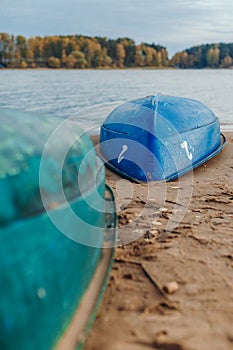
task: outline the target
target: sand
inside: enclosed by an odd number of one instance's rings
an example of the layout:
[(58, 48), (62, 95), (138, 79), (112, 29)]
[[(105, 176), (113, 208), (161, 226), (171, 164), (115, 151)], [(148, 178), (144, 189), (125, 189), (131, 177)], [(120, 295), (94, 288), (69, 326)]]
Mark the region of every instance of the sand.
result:
[(119, 245), (124, 244), (116, 248), (115, 259), (107, 288), (95, 321), (83, 350), (143, 350), (149, 349), (184, 350), (224, 350), (233, 349), (233, 156), (233, 133), (227, 133), (227, 146), (219, 155), (194, 171), (176, 181), (167, 183), (133, 184), (126, 180), (107, 170), (107, 182), (115, 192), (118, 211), (119, 227)]

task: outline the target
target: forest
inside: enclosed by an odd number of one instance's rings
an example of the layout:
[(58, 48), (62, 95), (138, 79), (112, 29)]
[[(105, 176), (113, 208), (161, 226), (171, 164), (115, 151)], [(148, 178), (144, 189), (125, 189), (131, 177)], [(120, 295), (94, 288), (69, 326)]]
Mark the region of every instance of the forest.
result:
[(54, 36), (36, 37), (27, 38), (21, 35), (14, 36), (7, 33), (0, 33), (0, 67), (15, 68), (68, 68), (72, 69), (97, 68), (122, 68), (145, 67), (163, 68), (170, 67), (186, 69), (194, 68), (198, 69), (203, 68), (229, 68), (233, 67), (233, 43), (227, 44), (223, 43), (207, 44), (192, 47), (176, 53), (169, 61), (167, 48), (160, 45), (144, 43), (136, 44), (133, 39), (127, 38), (109, 39), (105, 37), (91, 37), (80, 35)]
[(224, 43), (220, 43), (218, 44), (208, 44), (196, 46), (192, 47), (181, 52), (176, 53), (172, 58), (170, 62), (172, 66), (182, 68), (195, 68), (199, 69), (204, 68), (228, 68), (232, 67), (233, 63), (233, 43), (228, 44)]
[(169, 63), (167, 51), (165, 47), (159, 45), (143, 43), (137, 46), (132, 39), (126, 38), (120, 38), (115, 40), (104, 37), (89, 37), (80, 35), (64, 36), (60, 36), (32, 37), (28, 39), (21, 35), (16, 36), (5, 33), (0, 33), (0, 65), (10, 68), (35, 68), (39, 67), (58, 68), (113, 68), (136, 67), (167, 67)]

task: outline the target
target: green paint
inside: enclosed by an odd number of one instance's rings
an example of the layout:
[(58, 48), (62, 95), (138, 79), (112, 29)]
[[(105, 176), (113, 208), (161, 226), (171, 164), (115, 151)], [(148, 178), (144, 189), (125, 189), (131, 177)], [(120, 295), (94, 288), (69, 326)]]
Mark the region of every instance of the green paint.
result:
[[(44, 209), (40, 196), (39, 179), (40, 162), (44, 147), (54, 129), (61, 121), (53, 117), (42, 117), (36, 114), (7, 110), (0, 110), (0, 118), (2, 126), (0, 133), (1, 166), (0, 173), (0, 334), (0, 349), (9, 350), (47, 350), (53, 348), (68, 326), (97, 267), (101, 257), (101, 250), (106, 232), (106, 221), (104, 197), (105, 193), (105, 173), (102, 167), (97, 174), (97, 163), (95, 153), (90, 151), (93, 147), (88, 135), (82, 135), (82, 131), (75, 124), (75, 133), (79, 138), (68, 151), (63, 166), (60, 161), (59, 154), (74, 132), (74, 124), (64, 132), (64, 136), (59, 144), (55, 145), (46, 157), (41, 186), (45, 194), (48, 214)], [(67, 203), (62, 203), (58, 173), (62, 167), (62, 183)], [(50, 220), (48, 213), (53, 220), (73, 239), (67, 238)], [(82, 245), (85, 240), (90, 245)], [(79, 175), (80, 181), (76, 182)]]

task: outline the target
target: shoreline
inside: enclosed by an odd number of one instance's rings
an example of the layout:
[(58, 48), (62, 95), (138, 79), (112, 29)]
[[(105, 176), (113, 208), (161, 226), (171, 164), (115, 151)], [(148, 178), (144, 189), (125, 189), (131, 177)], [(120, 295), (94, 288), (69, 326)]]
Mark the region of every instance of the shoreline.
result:
[(114, 70), (118, 71), (123, 70), (173, 70), (175, 69), (180, 70), (180, 68), (170, 67), (161, 67), (151, 66), (153, 67), (147, 66), (149, 67), (121, 67), (123, 68), (115, 67), (106, 67), (86, 68), (63, 68), (65, 67), (58, 68), (40, 67), (30, 68), (32, 67), (24, 68), (19, 68), (21, 67), (14, 68), (2, 67), (1, 66), (0, 71), (3, 70), (57, 70), (78, 71), (102, 70)]
[(115, 67), (106, 67), (86, 68), (63, 68), (65, 67), (59, 68), (39, 67), (32, 68), (30, 67), (26, 68), (22, 68), (18, 67), (16, 68), (0, 67), (0, 71), (19, 70), (25, 71), (26, 70), (34, 70), (32, 71), (41, 70), (53, 70), (57, 71), (59, 70), (64, 71), (62, 70), (69, 71), (88, 71), (92, 70), (96, 71), (103, 70), (110, 71), (114, 70), (118, 71), (125, 70), (175, 70), (186, 71), (190, 70), (193, 71), (208, 70), (212, 71), (219, 70), (233, 70), (233, 65), (232, 67), (224, 68), (218, 67), (220, 68), (212, 68), (208, 67), (200, 68), (186, 68), (174, 67), (168, 66), (170, 67), (163, 67), (149, 66), (147, 67), (121, 67), (123, 68)]

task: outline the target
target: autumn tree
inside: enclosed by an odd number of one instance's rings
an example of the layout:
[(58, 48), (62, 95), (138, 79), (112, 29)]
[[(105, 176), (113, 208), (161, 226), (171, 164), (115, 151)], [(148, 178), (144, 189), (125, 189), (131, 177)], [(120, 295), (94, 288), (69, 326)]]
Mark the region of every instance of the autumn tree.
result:
[(146, 66), (145, 65), (145, 56), (142, 45), (138, 45), (136, 46), (135, 59), (135, 66), (140, 67)]
[(156, 57), (155, 64), (156, 67), (161, 67), (162, 65), (162, 56), (161, 51), (160, 51), (156, 53)]
[(85, 68), (87, 64), (87, 61), (86, 61), (84, 53), (78, 50), (77, 50), (73, 52), (72, 53), (72, 54), (75, 60), (75, 67), (78, 68)]
[(48, 60), (48, 67), (51, 68), (57, 69), (55, 68), (60, 68), (60, 59), (55, 57), (50, 57)]
[(23, 60), (25, 60), (27, 55), (27, 42), (25, 37), (21, 35), (18, 35), (16, 38), (16, 54), (18, 55), (17, 57), (17, 61), (20, 62)]
[(20, 64), (20, 68), (25, 69), (29, 66), (28, 65), (26, 61), (22, 61)]
[(117, 41), (123, 45), (125, 51), (124, 66), (129, 67), (130, 67), (134, 66), (135, 62), (135, 60), (134, 62), (135, 56), (136, 48), (134, 40), (133, 40), (129, 38), (123, 38)]
[(229, 55), (228, 55), (224, 57), (221, 62), (221, 67), (226, 68), (228, 68), (232, 66), (233, 60)]
[(99, 43), (95, 40), (93, 41), (89, 39), (88, 38), (85, 42), (84, 49), (85, 58), (87, 63), (86, 64), (87, 68), (97, 67), (98, 65), (98, 61), (97, 57), (101, 50), (101, 47)]
[(117, 65), (119, 68), (123, 68), (124, 61), (125, 57), (125, 51), (124, 47), (122, 43), (118, 43), (116, 46), (116, 59)]
[(206, 58), (208, 66), (210, 66), (212, 68), (217, 68), (219, 65), (219, 61), (220, 51), (218, 47), (212, 47), (208, 50)]
[(73, 54), (72, 53), (70, 54), (67, 56), (66, 56), (64, 64), (65, 64), (65, 67), (70, 69), (74, 68), (76, 64), (76, 60)]
[(14, 38), (13, 34), (12, 36), (6, 33), (0, 33), (0, 63), (6, 65), (13, 62), (14, 56), (15, 43), (14, 42)]
[(163, 67), (167, 67), (168, 65), (168, 60), (169, 62), (168, 58), (168, 54), (166, 49), (164, 48), (162, 48), (160, 52), (161, 52), (161, 63)]
[(35, 52), (34, 54), (35, 50), (35, 42), (34, 38), (29, 38), (27, 44), (27, 52), (26, 56), (27, 62), (30, 66), (34, 67), (34, 58)]
[(145, 61), (145, 65), (148, 66), (155, 66), (156, 64), (156, 59), (157, 53), (155, 49), (151, 47), (147, 46), (144, 47)]

